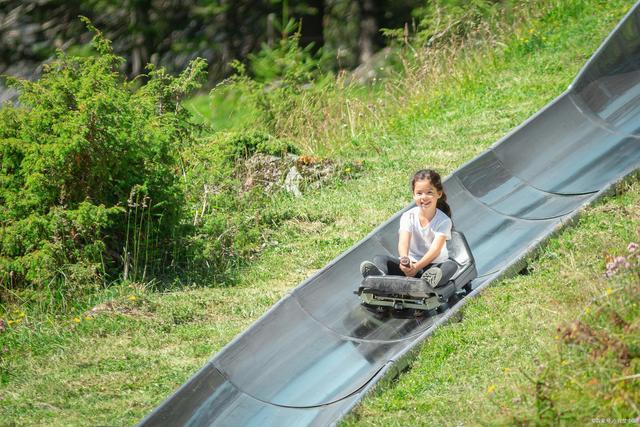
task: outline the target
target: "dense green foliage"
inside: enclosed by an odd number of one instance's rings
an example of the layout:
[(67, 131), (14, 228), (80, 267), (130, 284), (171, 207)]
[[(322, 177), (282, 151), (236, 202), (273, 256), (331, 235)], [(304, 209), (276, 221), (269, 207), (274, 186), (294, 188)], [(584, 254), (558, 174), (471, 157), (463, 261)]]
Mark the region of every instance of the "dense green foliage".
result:
[(289, 197), (281, 191), (265, 191), (264, 186), (247, 185), (245, 162), (257, 154), (282, 158), (300, 151), (290, 140), (272, 136), (269, 132), (277, 132), (279, 120), (300, 105), (300, 94), (310, 86), (317, 95), (319, 86), (311, 85), (321, 73), (320, 58), (298, 44), (299, 34), (292, 35), (275, 48), (264, 47), (263, 53), (253, 59), (256, 70), (273, 60), (276, 73), (257, 80), (248, 76), (238, 61), (238, 72), (223, 88), (240, 95), (247, 110), (255, 109), (261, 117), (248, 128), (218, 133), (191, 120), (191, 113), (182, 106), (183, 99), (200, 86), (206, 75), (206, 63), (198, 58), (176, 78), (150, 65), (144, 79), (127, 80), (119, 70), (123, 59), (113, 53), (110, 42), (97, 32), (90, 56), (72, 56), (61, 52), (37, 82), (7, 78), (20, 94), (20, 104), (0, 109), (2, 244), (0, 248), (0, 289), (6, 290), (54, 285), (66, 296), (78, 296), (116, 278), (166, 285), (172, 281), (189, 282), (204, 277), (222, 282), (234, 275), (233, 269), (260, 249), (271, 227), (276, 227), (288, 214), (273, 213), (274, 198)]
[[(181, 101), (200, 85), (205, 76), (206, 62), (197, 59), (176, 78), (150, 66), (144, 83), (139, 80), (127, 81), (118, 70), (123, 59), (113, 53), (109, 42), (98, 32), (93, 42), (96, 54), (84, 57), (71, 56), (61, 53), (37, 82), (8, 79), (20, 91), (20, 104), (0, 110), (2, 233), (0, 252), (0, 289), (40, 288), (53, 283), (68, 296), (71, 289), (94, 288), (109, 278), (150, 281), (171, 275), (185, 282), (203, 274), (223, 280), (232, 266), (259, 249), (264, 232), (262, 217), (274, 225), (269, 209), (264, 208), (272, 197), (259, 186), (243, 192), (243, 162), (256, 153), (277, 156), (299, 152), (293, 144), (253, 130), (214, 134), (193, 123), (189, 112), (181, 106)], [(242, 75), (243, 87), (260, 105), (277, 106), (281, 88), (259, 96), (265, 85)], [(297, 89), (313, 77), (287, 67), (282, 81)], [(297, 42), (294, 48), (283, 46), (287, 53), (297, 51)]]
[[(0, 111), (0, 189), (2, 236), (0, 244), (0, 284), (2, 288), (19, 288), (29, 284), (40, 287), (65, 277), (79, 275), (90, 285), (106, 272), (123, 264), (128, 268), (131, 251), (128, 244), (162, 246), (168, 244), (180, 221), (184, 195), (179, 181), (177, 154), (181, 148), (195, 139), (197, 128), (189, 122), (189, 113), (180, 106), (181, 99), (198, 87), (204, 76), (205, 62), (197, 59), (176, 79), (161, 70), (150, 69), (147, 83), (127, 82), (117, 71), (122, 59), (112, 53), (109, 42), (98, 33), (92, 42), (97, 54), (87, 57), (74, 57), (60, 53), (57, 60), (47, 66), (41, 79), (35, 82), (8, 79), (20, 91), (20, 105), (6, 106)], [(132, 238), (133, 229), (145, 228), (143, 241)], [(129, 255), (121, 253), (124, 246)]]

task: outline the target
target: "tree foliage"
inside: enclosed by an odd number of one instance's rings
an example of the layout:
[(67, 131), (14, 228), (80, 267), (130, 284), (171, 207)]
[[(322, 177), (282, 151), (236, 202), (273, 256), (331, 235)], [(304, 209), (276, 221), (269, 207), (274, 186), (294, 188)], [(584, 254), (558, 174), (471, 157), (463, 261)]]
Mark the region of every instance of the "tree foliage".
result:
[(300, 43), (303, 48), (309, 47), (315, 53), (322, 48), (338, 68), (350, 68), (358, 65), (362, 49), (377, 50), (385, 43), (378, 29), (402, 27), (410, 18), (411, 9), (424, 5), (424, 0), (383, 1), (361, 0), (139, 0), (124, 2), (109, 0), (5, 0), (0, 11), (0, 72), (18, 75), (30, 74), (39, 64), (52, 56), (56, 49), (80, 48), (88, 39), (89, 35), (77, 18), (80, 14), (89, 17), (113, 43), (114, 51), (126, 59), (121, 70), (130, 77), (143, 73), (145, 64), (151, 63), (174, 72), (184, 69), (189, 61), (197, 57), (205, 58), (209, 64), (209, 75), (216, 81), (232, 72), (229, 63), (234, 60), (245, 61), (249, 54), (261, 51), (263, 42), (272, 47), (290, 34), (284, 28), (291, 18), (301, 25)]

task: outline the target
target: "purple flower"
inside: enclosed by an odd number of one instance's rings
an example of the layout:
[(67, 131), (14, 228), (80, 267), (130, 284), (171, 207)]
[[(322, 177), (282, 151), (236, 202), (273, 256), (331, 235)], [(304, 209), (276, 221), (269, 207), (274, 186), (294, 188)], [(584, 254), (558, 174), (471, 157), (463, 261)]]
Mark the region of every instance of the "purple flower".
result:
[(628, 245), (627, 249), (629, 253), (634, 253), (637, 249), (638, 251), (639, 246), (637, 243), (633, 242), (632, 242)]
[(608, 262), (606, 265), (605, 277), (609, 278), (610, 277), (611, 277), (616, 273), (618, 268), (618, 264), (614, 261)]

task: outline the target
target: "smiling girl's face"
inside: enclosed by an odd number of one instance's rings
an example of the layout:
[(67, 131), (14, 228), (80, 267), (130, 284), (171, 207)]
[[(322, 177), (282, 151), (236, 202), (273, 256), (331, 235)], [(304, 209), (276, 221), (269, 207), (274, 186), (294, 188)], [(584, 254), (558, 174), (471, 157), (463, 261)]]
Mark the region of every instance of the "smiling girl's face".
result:
[(415, 182), (413, 196), (415, 202), (417, 206), (424, 210), (435, 212), (437, 202), (442, 196), (442, 192), (433, 187), (429, 180), (421, 180)]

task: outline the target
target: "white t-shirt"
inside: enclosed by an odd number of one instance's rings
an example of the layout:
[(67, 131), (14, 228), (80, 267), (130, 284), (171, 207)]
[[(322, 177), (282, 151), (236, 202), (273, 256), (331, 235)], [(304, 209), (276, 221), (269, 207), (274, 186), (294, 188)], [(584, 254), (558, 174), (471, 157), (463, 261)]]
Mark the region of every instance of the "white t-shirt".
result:
[[(435, 239), (436, 235), (445, 235), (447, 240), (451, 240), (452, 221), (445, 213), (438, 209), (430, 222), (424, 227), (420, 226), (419, 214), (420, 208), (416, 206), (403, 214), (400, 220), (399, 232), (403, 231), (407, 231), (411, 233), (409, 252), (409, 256), (412, 261), (416, 262), (420, 260), (428, 250)], [(440, 263), (448, 260), (448, 251), (445, 243), (440, 253), (431, 263)]]

